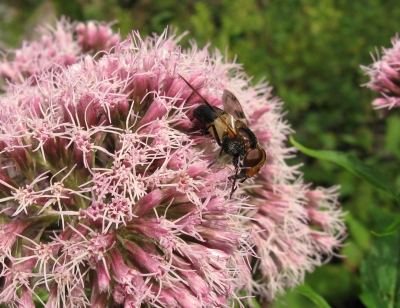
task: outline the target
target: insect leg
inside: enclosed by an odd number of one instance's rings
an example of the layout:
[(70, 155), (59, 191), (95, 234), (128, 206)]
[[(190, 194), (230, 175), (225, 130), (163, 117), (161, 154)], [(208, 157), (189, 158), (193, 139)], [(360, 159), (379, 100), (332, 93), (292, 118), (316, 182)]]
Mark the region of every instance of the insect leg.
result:
[(234, 181), (233, 181), (231, 193), (230, 192), (230, 196), (229, 198), (231, 199), (234, 192), (236, 191), (237, 187), (234, 186), (236, 186), (236, 182), (239, 169), (240, 168), (236, 167), (236, 171), (234, 176), (233, 177)]
[[(237, 190), (238, 186), (236, 188), (235, 185), (236, 187), (236, 182), (238, 178), (237, 176), (238, 172), (238, 169), (240, 168), (237, 168), (235, 176), (233, 177), (234, 181), (232, 185), (232, 189), (231, 191), (230, 198), (232, 197), (233, 193)], [(240, 184), (244, 182), (247, 178), (247, 177), (244, 178), (239, 181)]]
[(233, 162), (232, 162), (235, 168), (235, 175), (229, 177), (229, 179), (233, 179), (232, 190), (230, 195), (230, 199), (235, 191), (236, 191), (237, 187), (236, 188), (237, 180), (240, 179), (238, 182), (241, 183), (243, 183), (247, 178), (247, 176), (240, 173), (239, 175), (239, 171), (242, 170), (239, 165), (239, 156), (235, 156), (233, 159)]
[(213, 134), (215, 139), (216, 140), (218, 145), (222, 147), (222, 143), (217, 132), (216, 128), (214, 124), (212, 124), (206, 127), (207, 132), (210, 128), (213, 130)]
[[(213, 130), (213, 134), (218, 145), (221, 146), (221, 152), (220, 150), (219, 156), (221, 156), (223, 152), (222, 143), (217, 132), (214, 124), (212, 124), (207, 127), (206, 126), (207, 133), (210, 128)], [(217, 160), (216, 158), (208, 167), (208, 168), (212, 166)]]
[[(209, 169), (213, 164), (216, 164), (214, 163), (218, 160), (217, 159), (216, 157), (213, 162), (209, 165), (208, 166)], [(222, 155), (223, 149), (222, 147), (219, 155), (219, 157)]]

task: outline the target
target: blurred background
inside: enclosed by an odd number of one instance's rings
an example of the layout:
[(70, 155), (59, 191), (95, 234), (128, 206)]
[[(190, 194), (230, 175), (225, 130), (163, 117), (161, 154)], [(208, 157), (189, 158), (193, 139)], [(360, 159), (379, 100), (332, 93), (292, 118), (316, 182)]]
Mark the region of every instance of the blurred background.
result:
[[(211, 42), (211, 50), (216, 47), (224, 52), (228, 46), (228, 55), (232, 61), (237, 54), (237, 62), (242, 63), (247, 74), (253, 76), (255, 83), (264, 77), (273, 88), (273, 95), (281, 98), (285, 103), (286, 118), (294, 130), (294, 138), (308, 148), (349, 152), (386, 174), (398, 188), (400, 181), (397, 168), (400, 157), (400, 120), (395, 110), (384, 118), (380, 111), (373, 110), (371, 102), (377, 96), (362, 85), (369, 81), (359, 66), (373, 63), (371, 53), (377, 58), (382, 46), (391, 47), (391, 39), (400, 29), (400, 7), (397, 0), (371, 0), (357, 1), (335, 0), (216, 0), (200, 1), (178, 0), (68, 0), (0, 0), (0, 49), (19, 47), (23, 39), (33, 39), (33, 28), (44, 22), (54, 23), (55, 18), (65, 15), (74, 20), (118, 21), (113, 28), (124, 37), (133, 30), (139, 30), (143, 38), (153, 32), (161, 33), (167, 25), (176, 28), (179, 34), (187, 30), (191, 31), (181, 42), (184, 47), (189, 46), (189, 39), (195, 39), (200, 48)], [(326, 187), (341, 184), (340, 201), (344, 209), (350, 213), (346, 217), (349, 233), (345, 246), (338, 252), (345, 258), (335, 258), (327, 265), (306, 276), (306, 282), (327, 300), (332, 307), (364, 307), (359, 298), (363, 279), (360, 265), (366, 257), (374, 237), (370, 231), (382, 232), (394, 218), (397, 208), (385, 193), (378, 191), (339, 166), (299, 154), (297, 158), (289, 161), (291, 165), (302, 163), (301, 169), (307, 182)], [(313, 307), (312, 303), (298, 292), (288, 290), (288, 294), (282, 297), (273, 307)]]

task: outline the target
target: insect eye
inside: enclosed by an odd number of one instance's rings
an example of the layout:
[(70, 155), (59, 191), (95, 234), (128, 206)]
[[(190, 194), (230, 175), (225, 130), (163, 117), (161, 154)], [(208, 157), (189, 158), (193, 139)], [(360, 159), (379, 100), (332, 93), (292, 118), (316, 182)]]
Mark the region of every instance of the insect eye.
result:
[(255, 149), (253, 149), (247, 152), (243, 160), (243, 167), (247, 167), (249, 168), (254, 167), (260, 164), (265, 158), (265, 154), (264, 150), (257, 148)]

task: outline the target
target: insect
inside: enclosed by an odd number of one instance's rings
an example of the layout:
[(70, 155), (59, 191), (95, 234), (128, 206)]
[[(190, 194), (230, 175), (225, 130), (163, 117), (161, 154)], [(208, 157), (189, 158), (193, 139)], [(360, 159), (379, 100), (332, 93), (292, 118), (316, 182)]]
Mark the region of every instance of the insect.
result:
[(179, 75), (192, 90), (204, 101), (205, 105), (198, 106), (193, 112), (193, 116), (204, 125), (205, 132), (211, 134), (221, 148), (219, 156), (224, 152), (234, 158), (232, 162), (235, 169), (235, 174), (229, 178), (234, 180), (230, 198), (236, 189), (236, 183), (237, 179), (241, 183), (257, 174), (266, 161), (266, 155), (265, 150), (261, 147), (255, 134), (248, 128), (246, 119), (242, 108), (237, 98), (229, 90), (224, 90), (222, 97), (223, 110), (211, 105), (186, 79)]

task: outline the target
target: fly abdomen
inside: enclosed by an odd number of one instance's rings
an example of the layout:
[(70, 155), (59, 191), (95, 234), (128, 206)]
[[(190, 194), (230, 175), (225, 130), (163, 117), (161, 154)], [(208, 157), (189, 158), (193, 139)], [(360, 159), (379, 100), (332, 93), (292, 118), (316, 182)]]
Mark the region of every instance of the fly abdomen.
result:
[[(209, 124), (213, 123), (218, 117), (214, 110), (209, 107), (210, 106), (204, 105), (199, 105), (193, 112), (193, 116), (202, 123), (207, 126)], [(225, 112), (221, 109), (217, 107), (214, 107), (217, 112), (221, 115), (225, 114)]]
[(216, 140), (219, 145), (222, 145), (222, 138), (226, 131), (226, 126), (217, 115), (217, 111), (220, 116), (225, 117), (229, 115), (221, 109), (217, 107), (212, 108), (206, 105), (201, 105), (193, 111), (193, 116), (203, 124), (205, 131), (211, 134)]

